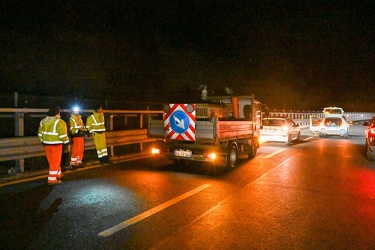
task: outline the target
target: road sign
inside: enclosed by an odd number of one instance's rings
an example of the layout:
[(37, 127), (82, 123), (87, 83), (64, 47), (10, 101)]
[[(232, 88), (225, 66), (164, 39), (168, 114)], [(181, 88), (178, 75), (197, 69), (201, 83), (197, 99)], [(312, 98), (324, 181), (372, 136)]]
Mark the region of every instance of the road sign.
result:
[(169, 110), (164, 116), (164, 134), (167, 139), (181, 140), (188, 141), (195, 141), (195, 127), (196, 117), (195, 119), (196, 106), (192, 104), (169, 104)]

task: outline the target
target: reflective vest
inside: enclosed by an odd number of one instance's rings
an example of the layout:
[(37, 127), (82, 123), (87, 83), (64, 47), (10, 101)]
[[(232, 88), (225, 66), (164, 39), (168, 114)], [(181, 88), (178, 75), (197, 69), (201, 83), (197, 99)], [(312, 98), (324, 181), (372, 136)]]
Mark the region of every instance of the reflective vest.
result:
[(64, 144), (69, 143), (69, 138), (67, 132), (67, 126), (65, 122), (63, 120), (56, 116), (47, 116), (41, 120), (40, 125), (38, 131), (38, 137), (43, 144)]
[(105, 125), (104, 114), (98, 113), (95, 110), (92, 115), (87, 118), (86, 125), (87, 130), (91, 133), (94, 132), (105, 132), (106, 130)]
[[(84, 124), (81, 118), (81, 115), (77, 115), (71, 114), (71, 116), (69, 122), (70, 127), (69, 131), (71, 135), (75, 135), (79, 133), (79, 131), (85, 131), (85, 130)], [(84, 134), (80, 135), (83, 136)]]

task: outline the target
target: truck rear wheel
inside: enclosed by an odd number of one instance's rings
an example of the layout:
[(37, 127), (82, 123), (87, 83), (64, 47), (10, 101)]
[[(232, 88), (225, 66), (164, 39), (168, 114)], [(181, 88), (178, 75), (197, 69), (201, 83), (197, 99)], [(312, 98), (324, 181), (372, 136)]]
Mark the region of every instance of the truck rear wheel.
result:
[(227, 167), (228, 169), (233, 168), (234, 168), (237, 160), (237, 149), (235, 145), (233, 144), (232, 144), (229, 149), (228, 151), (227, 160)]

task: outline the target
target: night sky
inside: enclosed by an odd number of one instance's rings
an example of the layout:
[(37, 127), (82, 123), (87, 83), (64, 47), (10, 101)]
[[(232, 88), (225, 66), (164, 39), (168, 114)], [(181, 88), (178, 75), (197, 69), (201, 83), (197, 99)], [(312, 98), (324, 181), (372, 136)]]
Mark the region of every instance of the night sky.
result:
[(1, 0), (0, 41), (1, 56), (0, 75), (1, 93), (18, 92), (28, 94), (63, 96), (76, 96), (80, 98), (113, 98), (132, 101), (169, 102), (195, 101), (199, 94), (198, 87), (203, 84), (208, 86), (209, 95), (223, 95), (225, 87), (233, 89), (235, 95), (255, 94), (257, 99), (272, 108), (321, 110), (324, 106), (340, 106), (349, 111), (375, 111), (374, 93), (375, 79), (374, 13), (375, 1), (235, 1), (187, 0), (183, 1), (143, 0), (132, 1), (66, 0), (49, 1), (33, 0)]

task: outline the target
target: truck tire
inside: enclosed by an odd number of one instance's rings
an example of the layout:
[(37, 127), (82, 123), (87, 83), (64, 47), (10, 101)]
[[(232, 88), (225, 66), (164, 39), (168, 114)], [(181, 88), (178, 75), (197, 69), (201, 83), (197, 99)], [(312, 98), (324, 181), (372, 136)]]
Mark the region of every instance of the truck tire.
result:
[(250, 150), (248, 154), (248, 158), (251, 159), (255, 157), (256, 155), (258, 146), (256, 144), (254, 140), (251, 145), (248, 146), (250, 146)]
[(229, 169), (234, 168), (237, 160), (237, 148), (233, 143), (229, 148), (227, 158), (227, 168)]

